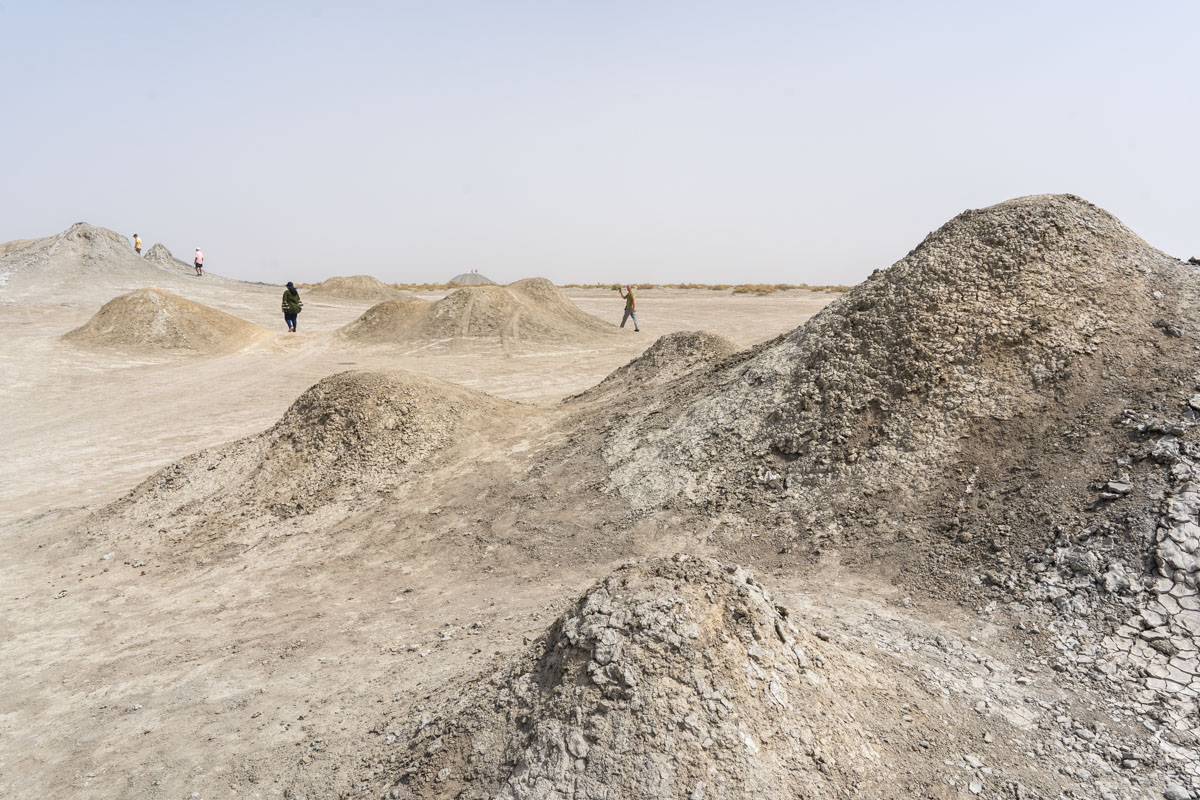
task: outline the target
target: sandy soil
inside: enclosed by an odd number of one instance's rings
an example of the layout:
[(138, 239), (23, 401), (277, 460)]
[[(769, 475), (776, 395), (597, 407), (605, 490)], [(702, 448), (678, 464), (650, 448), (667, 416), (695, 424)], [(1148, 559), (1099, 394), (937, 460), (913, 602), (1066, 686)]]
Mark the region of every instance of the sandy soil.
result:
[[(569, 596), (597, 576), (597, 565), (533, 563), (500, 547), (483, 555), (427, 538), (417, 521), (408, 525), (367, 515), (341, 523), (318, 539), (297, 537), (261, 555), (204, 565), (140, 555), (136, 541), (104, 548), (69, 534), (89, 512), (115, 499), (152, 472), (184, 456), (270, 427), (303, 390), (325, 376), (351, 368), (398, 368), (420, 372), (505, 398), (549, 406), (596, 383), (668, 332), (706, 328), (747, 346), (793, 329), (834, 298), (824, 293), (790, 292), (760, 297), (701, 291), (658, 290), (639, 293), (640, 334), (628, 329), (602, 346), (535, 350), (361, 348), (339, 343), (332, 332), (360, 315), (366, 304), (308, 301), (296, 335), (288, 335), (277, 312), (280, 288), (199, 280), (188, 298), (236, 315), (272, 331), (243, 351), (215, 357), (81, 349), (58, 337), (84, 323), (110, 296), (73, 304), (0, 306), (0, 410), (7, 426), (0, 448), (0, 569), (4, 696), (0, 701), (0, 797), (279, 797), (285, 784), (321, 797), (338, 785), (338, 765), (352, 759), (376, 710), (429, 688), (537, 632)], [(583, 310), (617, 322), (624, 303), (612, 291), (569, 291)], [(656, 552), (687, 540), (665, 536), (644, 549)], [(467, 456), (459, 469), (466, 476), (478, 463)], [(537, 416), (521, 434), (536, 437)]]

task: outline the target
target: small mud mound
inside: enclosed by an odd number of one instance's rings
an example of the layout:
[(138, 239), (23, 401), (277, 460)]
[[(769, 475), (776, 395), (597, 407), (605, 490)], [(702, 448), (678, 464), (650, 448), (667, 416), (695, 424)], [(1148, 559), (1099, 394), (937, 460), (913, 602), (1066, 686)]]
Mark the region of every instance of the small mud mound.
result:
[(451, 278), (448, 283), (451, 285), (463, 286), (478, 285), (496, 285), (495, 282), (478, 273), (463, 273)]
[(194, 266), (174, 257), (166, 246), (160, 243), (156, 243), (145, 253), (144, 260), (149, 263), (166, 270), (186, 274), (194, 274)]
[(490, 340), (506, 344), (579, 342), (615, 333), (615, 327), (582, 311), (546, 279), (526, 279), (507, 286), (472, 286), (456, 290), (433, 304), (416, 299), (392, 301), (371, 308), (361, 317), (341, 329), (341, 336), (360, 342), (382, 344), (419, 341)]
[[(367, 778), (344, 797), (601, 798), (848, 798), (945, 797), (947, 758), (978, 738), (976, 718), (961, 700), (871, 667), (858, 651), (815, 636), (744, 570), (684, 556), (625, 565), (587, 591), (524, 655), (446, 692), (384, 731), (399, 729), (400, 745), (367, 761)], [(1026, 791), (1046, 791), (1054, 767), (1044, 776), (1019, 775)], [(1038, 767), (1022, 757), (1021, 774)]]
[(740, 350), (734, 342), (722, 336), (703, 331), (683, 331), (662, 336), (641, 355), (616, 370), (595, 387), (564, 401), (607, 399), (622, 395), (630, 395), (677, 381), (690, 373), (717, 365)]
[(62, 340), (78, 345), (124, 349), (155, 349), (212, 353), (233, 350), (247, 345), (264, 332), (262, 328), (219, 310), (194, 302), (157, 288), (147, 288), (124, 294), (108, 302), (84, 325), (64, 335)]
[(428, 320), (429, 311), (433, 304), (415, 297), (388, 300), (373, 306), (357, 319), (342, 328), (339, 334), (352, 340), (378, 343), (401, 342), (419, 338)]
[(353, 500), (363, 502), (395, 490), (470, 431), (507, 419), (517, 405), (440, 381), (398, 371), (347, 371), (324, 379), (303, 393), (271, 429), (225, 446), (200, 452), (161, 471), (97, 515), (96, 525), (114, 521), (118, 526), (171, 518), (179, 531), (202, 525), (226, 531), (227, 517), (265, 517), (284, 518), (307, 514), (332, 503)]
[(312, 287), (307, 293), (317, 299), (334, 299), (366, 303), (377, 303), (411, 295), (403, 291), (387, 285), (372, 276), (366, 275), (354, 275), (356, 276), (332, 277)]

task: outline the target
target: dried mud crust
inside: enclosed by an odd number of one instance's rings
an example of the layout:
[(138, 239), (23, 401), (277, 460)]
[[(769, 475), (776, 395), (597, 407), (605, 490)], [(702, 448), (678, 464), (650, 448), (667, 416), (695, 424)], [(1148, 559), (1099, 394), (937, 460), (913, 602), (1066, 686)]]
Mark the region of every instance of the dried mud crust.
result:
[[(1063, 784), (1060, 776), (1017, 754), (1026, 734), (1000, 719), (985, 720), (965, 706), (965, 698), (913, 679), (885, 659), (874, 665), (856, 643), (809, 628), (803, 617), (777, 604), (767, 590), (745, 570), (701, 558), (680, 555), (626, 564), (585, 592), (529, 649), (480, 675), (427, 698), (407, 714), (376, 726), (380, 746), (362, 763), (356, 785), (342, 792), (342, 798), (505, 798), (527, 800), (621, 798), (957, 797), (961, 791), (1017, 792), (1024, 797), (1054, 797)], [(962, 749), (982, 742), (1007, 741), (1014, 752), (988, 755), (991, 767), (953, 789)]]
[(616, 334), (616, 327), (582, 311), (546, 279), (530, 278), (505, 286), (484, 285), (464, 287), (433, 303), (416, 299), (393, 300), (368, 309), (360, 318), (340, 329), (339, 334), (343, 339), (368, 344), (390, 344), (416, 342), (485, 339), (516, 345), (525, 342), (546, 344), (586, 342)]
[(265, 332), (262, 328), (237, 317), (157, 288), (146, 288), (127, 293), (108, 302), (84, 325), (64, 335), (62, 340), (76, 345), (122, 349), (149, 349), (211, 353), (231, 351), (250, 344)]
[(512, 418), (518, 405), (433, 379), (398, 371), (348, 371), (325, 378), (301, 395), (273, 428), (225, 446), (202, 451), (167, 468), (148, 479), (123, 498), (98, 512), (88, 524), (93, 534), (145, 526), (164, 531), (169, 524), (173, 538), (185, 537), (192, 529), (223, 532), (233, 538), (255, 539), (265, 522), (313, 514), (330, 505), (352, 503), (355, 511), (403, 486), (410, 479), (434, 468), (436, 460), (462, 442)]

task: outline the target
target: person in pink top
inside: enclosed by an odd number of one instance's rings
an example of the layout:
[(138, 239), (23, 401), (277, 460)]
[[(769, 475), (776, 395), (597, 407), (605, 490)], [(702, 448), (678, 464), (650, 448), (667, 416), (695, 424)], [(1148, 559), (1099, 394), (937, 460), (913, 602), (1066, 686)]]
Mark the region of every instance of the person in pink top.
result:
[(203, 269), (204, 257), (202, 251), (198, 248), (195, 249), (194, 264), (197, 276), (203, 276)]

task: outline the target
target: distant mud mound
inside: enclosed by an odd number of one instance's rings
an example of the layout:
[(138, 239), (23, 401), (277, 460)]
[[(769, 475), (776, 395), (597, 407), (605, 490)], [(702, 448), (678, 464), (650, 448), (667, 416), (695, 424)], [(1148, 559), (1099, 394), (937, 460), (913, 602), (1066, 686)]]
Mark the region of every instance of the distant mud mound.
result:
[(144, 261), (166, 270), (184, 273), (194, 273), (194, 266), (174, 257), (168, 249), (162, 243), (156, 243), (144, 254)]
[(415, 299), (391, 301), (371, 308), (361, 317), (341, 329), (341, 336), (362, 343), (385, 344), (423, 341), (490, 340), (506, 344), (579, 342), (615, 333), (615, 327), (579, 309), (547, 280), (533, 277), (505, 286), (475, 286), (458, 289), (439, 301), (431, 303)]
[[(744, 570), (701, 559), (678, 556), (625, 565), (591, 588), (525, 653), (461, 686), (453, 686), (390, 729), (402, 739), (393, 750), (368, 762), (368, 777), (350, 797), (620, 798), (881, 798), (939, 796), (937, 784), (945, 785), (944, 749), (929, 742), (947, 732), (967, 742), (972, 712), (874, 669), (855, 653), (814, 635)], [(906, 724), (898, 718), (919, 715), (923, 724)]]
[[(0, 248), (0, 300), (23, 303), (93, 302), (98, 292), (109, 296), (139, 288), (158, 286), (177, 291), (186, 291), (197, 279), (188, 264), (183, 270), (174, 265), (178, 263), (163, 247), (150, 259), (150, 253), (144, 258), (135, 253), (129, 238), (110, 230), (79, 221), (61, 234), (34, 240), (27, 240), (12, 249)], [(205, 283), (237, 285), (241, 282), (206, 273)]]
[(440, 381), (398, 371), (348, 371), (324, 379), (303, 393), (271, 429), (218, 448), (203, 451), (160, 471), (98, 515), (97, 524), (114, 521), (119, 525), (170, 518), (179, 530), (215, 526), (225, 531), (227, 516), (288, 518), (306, 514), (338, 501), (365, 501), (395, 490), (469, 432), (505, 419), (517, 405)]
[(145, 288), (122, 295), (108, 302), (84, 325), (64, 335), (62, 340), (79, 345), (123, 349), (152, 349), (212, 353), (233, 350), (247, 345), (265, 331), (258, 326), (214, 308), (194, 302), (157, 288)]
[(478, 273), (462, 273), (450, 279), (449, 284), (460, 286), (483, 285), (496, 285), (495, 282)]
[(367, 303), (377, 303), (411, 295), (406, 292), (387, 285), (372, 276), (366, 275), (354, 275), (356, 276), (332, 277), (312, 287), (307, 293), (317, 299), (325, 298)]
[(685, 375), (716, 365), (738, 352), (738, 346), (726, 337), (704, 331), (683, 331), (662, 336), (641, 355), (613, 372), (595, 387), (564, 401), (609, 399), (621, 395), (635, 395), (648, 389), (663, 386), (677, 381)]

